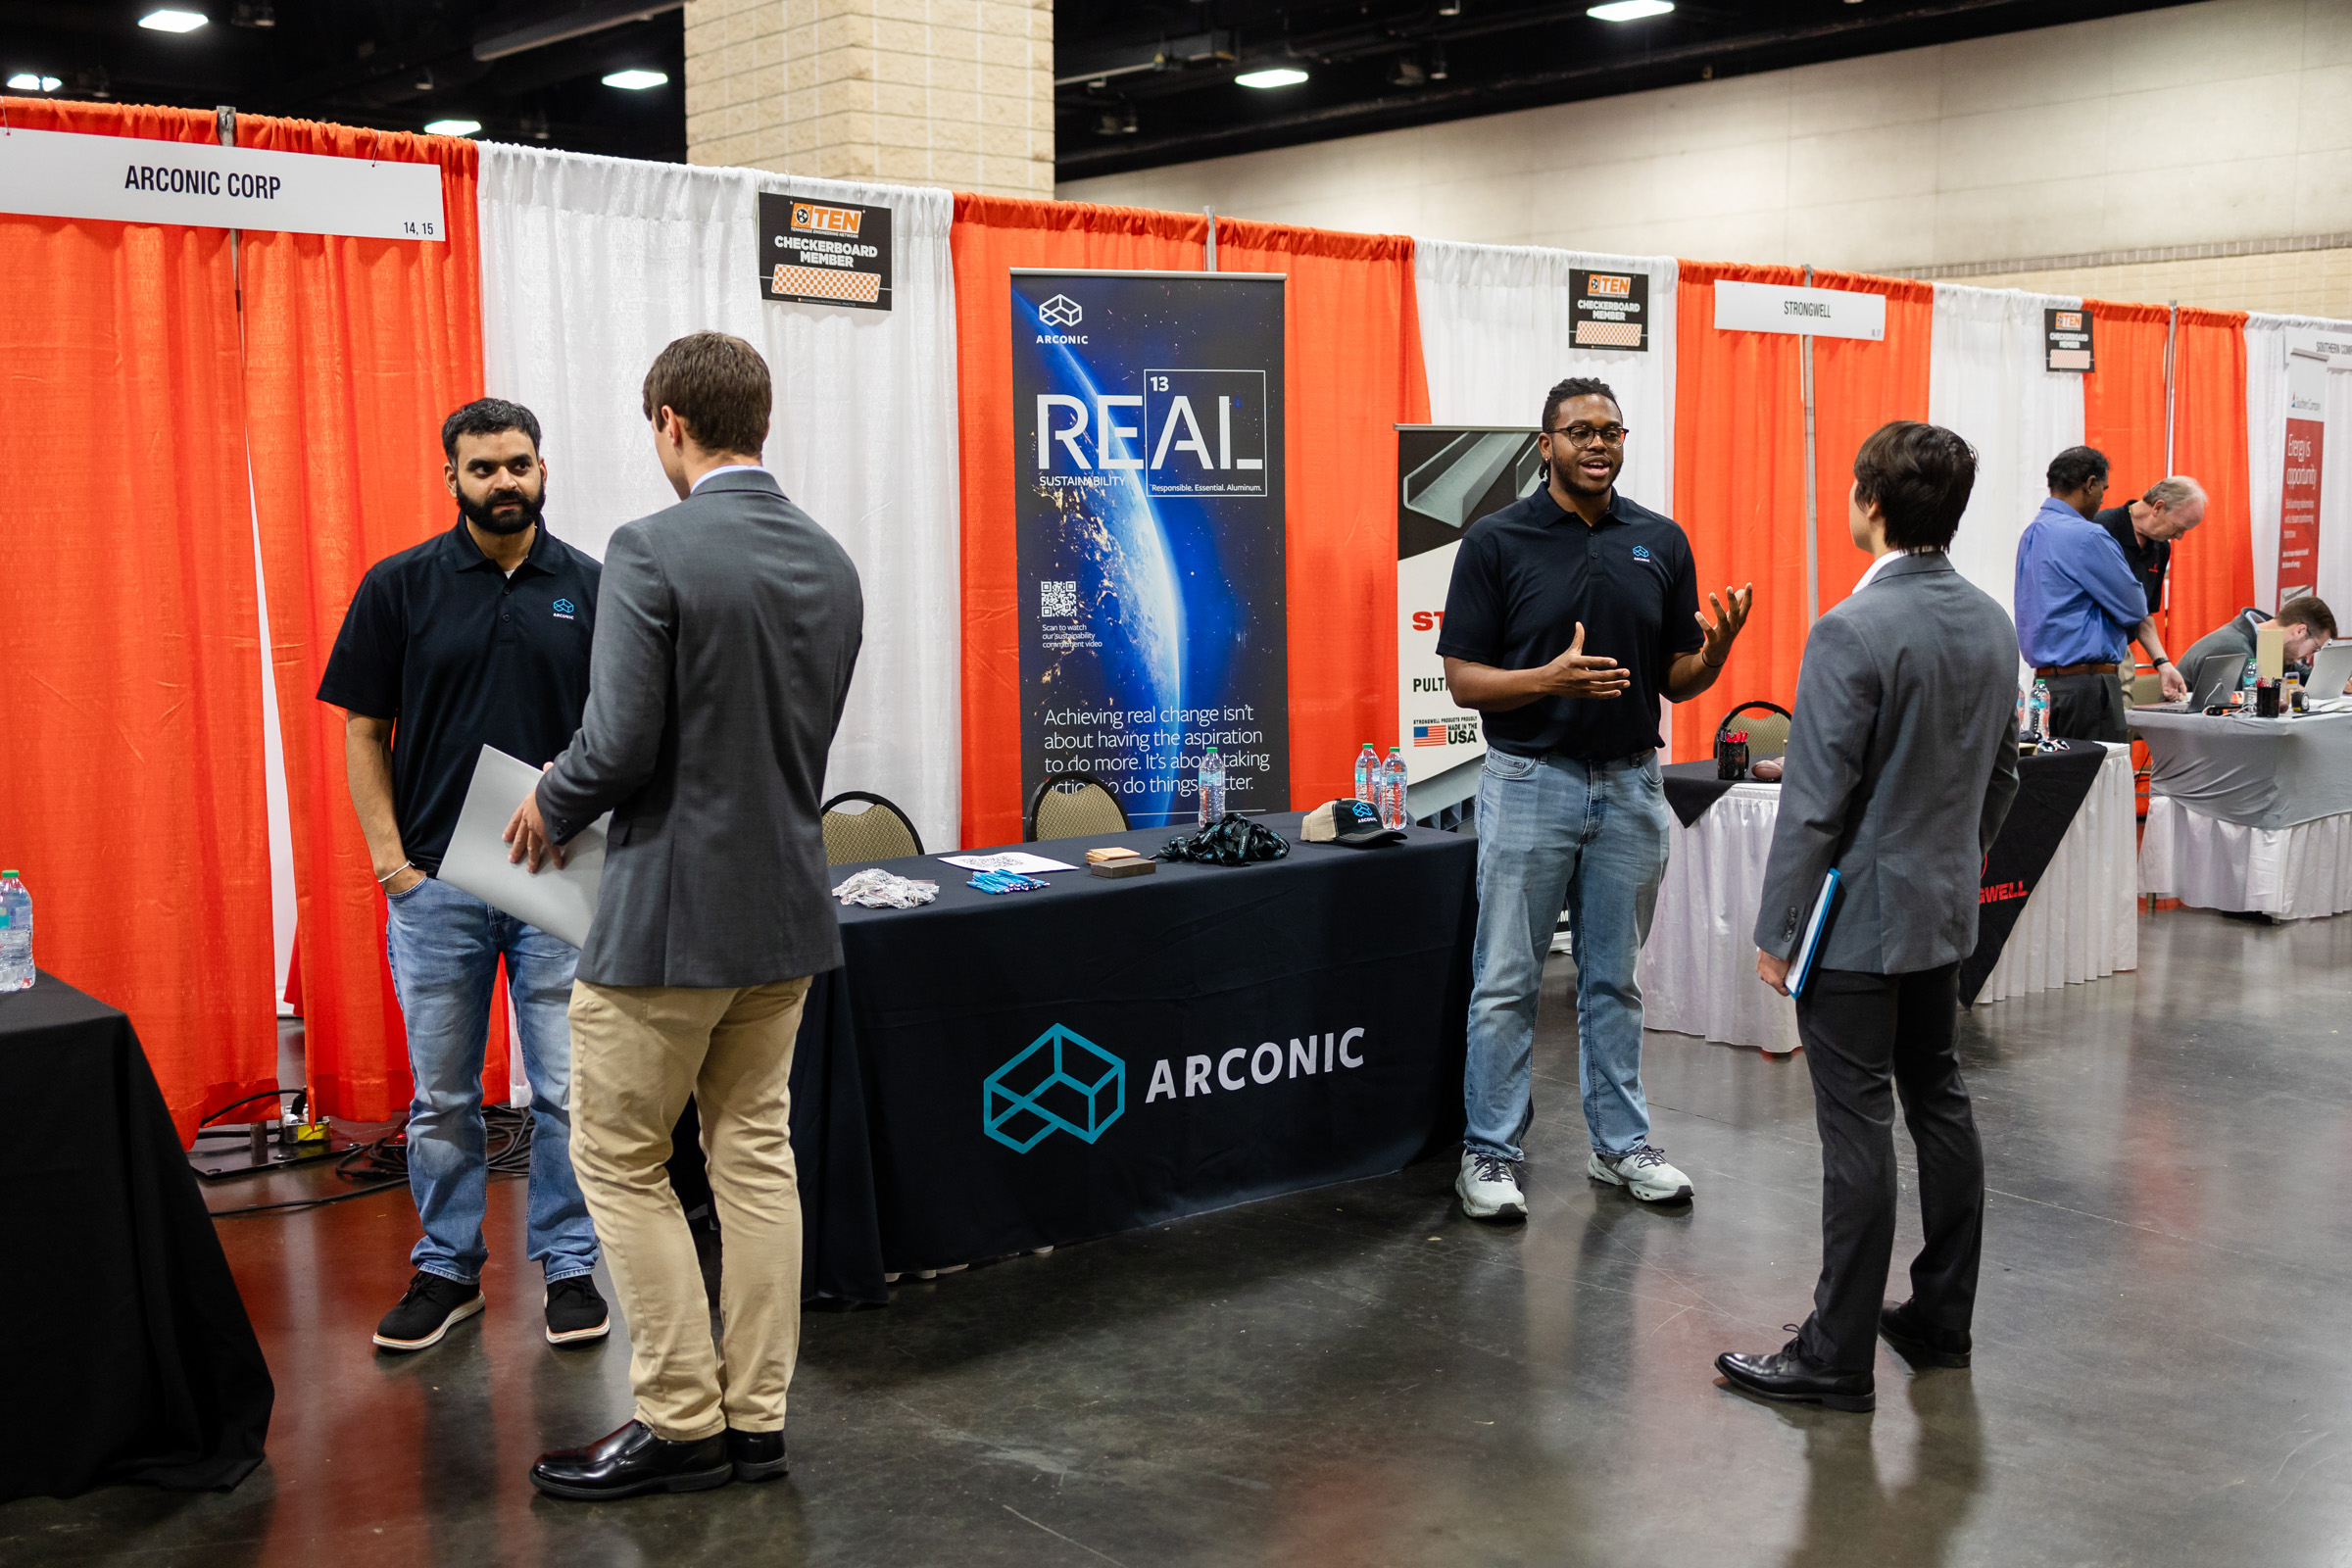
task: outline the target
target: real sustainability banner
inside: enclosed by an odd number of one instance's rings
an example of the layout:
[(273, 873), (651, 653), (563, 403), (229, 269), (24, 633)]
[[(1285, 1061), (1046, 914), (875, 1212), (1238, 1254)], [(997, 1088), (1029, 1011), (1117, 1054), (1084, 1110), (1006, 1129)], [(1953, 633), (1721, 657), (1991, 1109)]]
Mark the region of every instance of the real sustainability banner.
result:
[(1084, 772), (1115, 791), (1137, 826), (1192, 820), (1200, 758), (1213, 744), (1225, 761), (1227, 809), (1289, 808), (1283, 407), (1285, 289), (1283, 274), (1012, 270), (1010, 292), (1024, 800), (1050, 779)]
[(1459, 707), (1450, 694), (1437, 648), (1453, 566), (1463, 532), (1472, 522), (1529, 494), (1546, 477), (1534, 429), (1406, 425), (1397, 427), (1399, 487), (1397, 518), (1397, 647), (1400, 739), (1410, 784), (1424, 783), (1485, 754), (1478, 713)]

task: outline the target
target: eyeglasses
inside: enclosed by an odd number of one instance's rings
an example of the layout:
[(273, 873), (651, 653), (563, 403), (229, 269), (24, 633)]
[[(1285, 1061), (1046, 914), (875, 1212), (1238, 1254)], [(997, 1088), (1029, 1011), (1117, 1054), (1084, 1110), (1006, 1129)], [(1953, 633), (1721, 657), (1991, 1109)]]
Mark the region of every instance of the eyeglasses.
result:
[(1581, 449), (1596, 444), (1613, 447), (1622, 445), (1628, 433), (1628, 427), (1621, 423), (1611, 423), (1599, 426), (1579, 422), (1544, 432), (1565, 438), (1573, 448)]

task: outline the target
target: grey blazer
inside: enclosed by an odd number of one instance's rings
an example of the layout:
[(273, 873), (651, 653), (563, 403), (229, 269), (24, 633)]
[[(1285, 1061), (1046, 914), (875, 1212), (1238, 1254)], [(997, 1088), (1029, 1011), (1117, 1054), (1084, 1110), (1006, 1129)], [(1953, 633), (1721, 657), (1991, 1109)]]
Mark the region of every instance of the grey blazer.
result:
[(1899, 558), (1815, 623), (1803, 656), (1778, 816), (1755, 931), (1757, 947), (1778, 957), (1791, 956), (1829, 868), (1841, 872), (1841, 902), (1818, 963), (1823, 967), (1891, 974), (1936, 967), (1965, 957), (1975, 949), (1983, 860), (2017, 793), (2016, 635), (2009, 615), (1938, 553)]
[(580, 728), (536, 793), (552, 836), (564, 843), (609, 808), (613, 814), (596, 916), (576, 973), (604, 986), (743, 987), (812, 975), (842, 962), (819, 816), (826, 764), (861, 642), (862, 597), (857, 570), (840, 545), (787, 498), (764, 469), (713, 476), (684, 502), (616, 530), (607, 552), (591, 658), (590, 688)]

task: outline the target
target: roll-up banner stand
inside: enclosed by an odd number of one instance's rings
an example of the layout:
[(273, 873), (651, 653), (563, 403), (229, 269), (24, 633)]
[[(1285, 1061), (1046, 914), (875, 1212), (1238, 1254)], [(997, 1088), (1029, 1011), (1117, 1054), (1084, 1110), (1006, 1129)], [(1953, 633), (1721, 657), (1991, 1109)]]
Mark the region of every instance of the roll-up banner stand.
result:
[(1014, 460), (1024, 801), (1046, 780), (1083, 772), (1114, 790), (1137, 826), (1192, 821), (1202, 750), (1217, 746), (1225, 766), (1227, 809), (1281, 810), (1290, 808), (1284, 441), (1285, 273), (1072, 271), (1012, 269), (1010, 282)]
[(2317, 592), (2322, 483), (2325, 460), (2325, 398), (2329, 358), (2315, 348), (2297, 345), (2289, 349), (2287, 364), (2288, 402), (2286, 417), (2277, 581), (2278, 604)]
[(1424, 819), (1475, 794), (1478, 768), (1486, 750), (1478, 714), (1457, 705), (1447, 688), (1438, 645), (1454, 562), (1467, 526), (1544, 485), (1546, 476), (1534, 428), (1441, 425), (1397, 425), (1397, 680), (1400, 746), (1407, 764), (1410, 814)]

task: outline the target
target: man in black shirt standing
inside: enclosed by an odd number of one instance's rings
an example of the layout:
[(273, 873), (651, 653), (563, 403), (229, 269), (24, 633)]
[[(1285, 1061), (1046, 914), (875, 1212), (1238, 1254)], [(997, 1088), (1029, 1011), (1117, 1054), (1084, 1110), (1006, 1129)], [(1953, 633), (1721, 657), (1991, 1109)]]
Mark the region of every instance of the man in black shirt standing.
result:
[(1658, 761), (1658, 700), (1687, 701), (1712, 686), (1749, 611), (1752, 587), (1709, 596), (1716, 619), (1698, 612), (1692, 552), (1679, 525), (1615, 491), (1627, 433), (1613, 391), (1597, 379), (1569, 378), (1549, 391), (1538, 443), (1549, 470), (1546, 486), (1467, 528), (1455, 563), (1439, 648), (1455, 701), (1481, 711), (1488, 749), (1478, 795), (1479, 905), (1465, 1086), (1467, 1124), (1457, 1192), (1472, 1218), (1522, 1219), (1527, 1211), (1516, 1172), (1531, 1112), (1532, 1043), (1544, 963), (1564, 905), (1576, 949), (1582, 1098), (1592, 1148), (1586, 1172), (1649, 1202), (1690, 1199), (1693, 1184), (1648, 1141), (1649, 1121), (1640, 1076), (1642, 1008), (1634, 971), (1668, 858), (1668, 819)]
[(2147, 653), (2159, 676), (2165, 701), (2179, 701), (2188, 696), (2188, 682), (2166, 654), (2152, 616), (2163, 608), (2165, 584), (2173, 544), (2202, 521), (2207, 506), (2206, 492), (2196, 479), (2176, 475), (2156, 482), (2138, 501), (2096, 511), (2091, 519), (2111, 534), (2144, 592), (2148, 613), (2132, 634)]
[(600, 567), (596, 560), (551, 536), (541, 522), (546, 481), (536, 418), (519, 405), (486, 398), (457, 410), (444, 423), (445, 480), (461, 514), (452, 530), (371, 566), (350, 605), (318, 696), (345, 710), (348, 784), (387, 905), (388, 955), (406, 1028), (415, 1092), (407, 1128), (409, 1180), (424, 1233), (410, 1255), (416, 1271), (404, 1298), (379, 1324), (373, 1342), (385, 1350), (415, 1351), (438, 1342), (452, 1324), (481, 1311), (487, 1167), (481, 1087), (490, 1004), (499, 961), (505, 960), (533, 1114), (526, 1228), (527, 1255), (544, 1265), (546, 1336), (553, 1345), (587, 1343), (609, 1333), (609, 1312), (592, 1280), (599, 1245), (570, 1163), (570, 995), (578, 952), (561, 939), (508, 916), (436, 877), (484, 744), (537, 764), (559, 756), (579, 724), (586, 698)]

